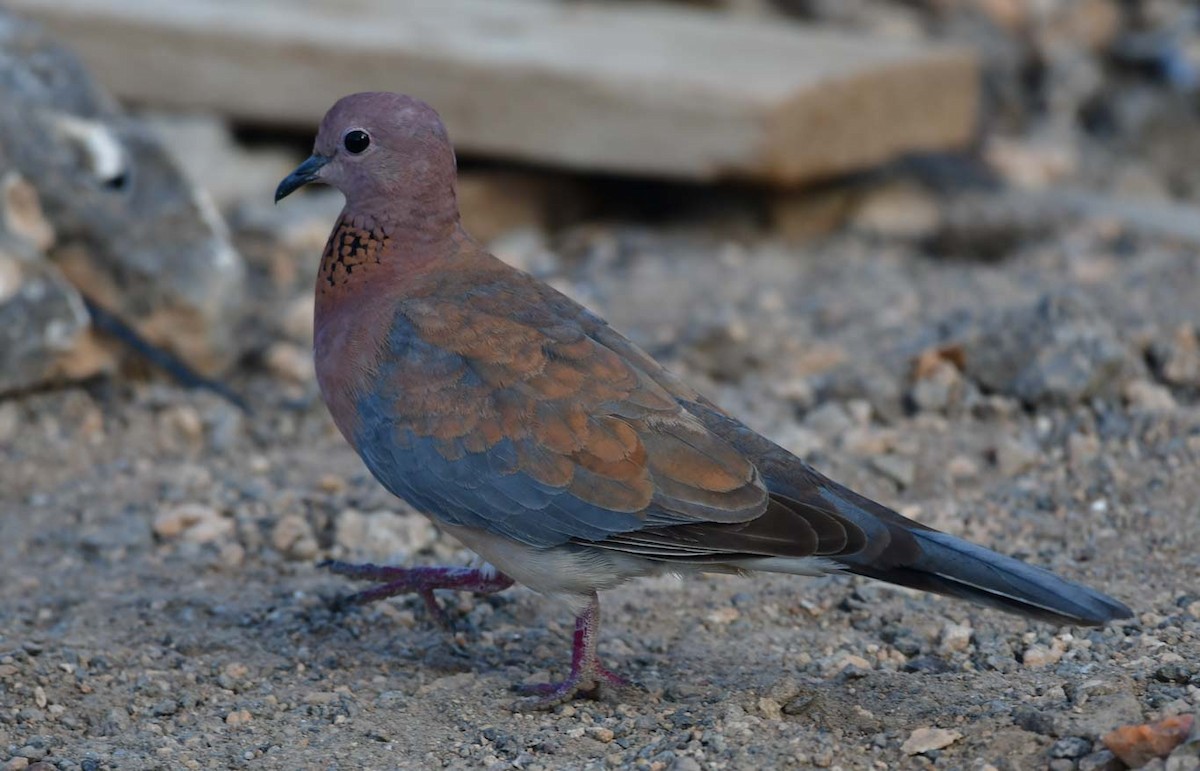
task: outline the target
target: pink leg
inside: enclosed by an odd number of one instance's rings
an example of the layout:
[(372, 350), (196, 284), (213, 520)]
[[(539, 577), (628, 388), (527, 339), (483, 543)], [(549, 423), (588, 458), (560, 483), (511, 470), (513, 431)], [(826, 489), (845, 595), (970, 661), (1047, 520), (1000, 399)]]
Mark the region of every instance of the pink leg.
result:
[(372, 564), (354, 564), (337, 561), (325, 561), (318, 566), (356, 580), (382, 582), (377, 586), (354, 594), (339, 601), (344, 605), (362, 604), (405, 593), (417, 593), (423, 600), (436, 622), (445, 629), (450, 629), (452, 625), (448, 616), (434, 595), (434, 589), (449, 589), (488, 594), (501, 591), (513, 585), (513, 579), (496, 571), (485, 572), (479, 569), (455, 567), (418, 567), (408, 568), (381, 566)]
[(597, 596), (593, 591), (587, 606), (576, 618), (573, 642), (571, 670), (566, 680), (559, 682), (516, 686), (516, 690), (534, 697), (517, 703), (517, 708), (545, 709), (566, 701), (580, 694), (593, 696), (603, 684), (627, 688), (628, 681), (604, 668), (599, 661), (596, 648), (599, 629), (599, 604)]

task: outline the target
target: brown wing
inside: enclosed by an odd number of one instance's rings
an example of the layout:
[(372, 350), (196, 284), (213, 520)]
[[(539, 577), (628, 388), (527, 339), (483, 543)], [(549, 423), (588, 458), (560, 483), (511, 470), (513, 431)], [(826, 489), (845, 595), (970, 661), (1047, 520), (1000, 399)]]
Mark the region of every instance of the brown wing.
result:
[(709, 430), (640, 366), (589, 333), (603, 324), (567, 298), (507, 267), (469, 274), (447, 272), (427, 288), (400, 302), (370, 392), (359, 396), (356, 445), (374, 474), (392, 491), (446, 522), (481, 528), (539, 546), (559, 545), (572, 540), (600, 541), (613, 534), (698, 522), (741, 523), (756, 519), (768, 509), (767, 494), (756, 467), (726, 441)]
[[(760, 556), (796, 557), (846, 555), (862, 551), (867, 542), (867, 534), (860, 524), (840, 513), (835, 505), (809, 493), (812, 488), (779, 489), (772, 484), (773, 478), (759, 469), (769, 494), (768, 505), (761, 516), (739, 523), (700, 522), (661, 528), (650, 528), (609, 537), (599, 545), (672, 561), (713, 562)], [(759, 453), (765, 446), (790, 459), (796, 466), (806, 468), (801, 461), (753, 432), (718, 408), (631, 342), (604, 324), (588, 330), (596, 339), (655, 382), (709, 430), (729, 443), (758, 467), (761, 461)], [(754, 436), (757, 442), (748, 445), (740, 440), (744, 434)], [(813, 472), (813, 478), (823, 478)]]

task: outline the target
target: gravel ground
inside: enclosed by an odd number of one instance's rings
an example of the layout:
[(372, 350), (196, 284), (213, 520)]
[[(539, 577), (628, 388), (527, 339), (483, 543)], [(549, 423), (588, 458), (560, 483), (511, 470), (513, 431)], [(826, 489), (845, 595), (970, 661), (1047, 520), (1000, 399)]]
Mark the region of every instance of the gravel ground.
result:
[[(946, 768), (1117, 768), (1098, 736), (1119, 725), (1200, 708), (1200, 358), (1194, 328), (1200, 316), (1200, 261), (1195, 248), (1131, 234), (1109, 223), (1062, 223), (989, 264), (931, 258), (913, 244), (852, 233), (802, 248), (758, 238), (733, 243), (701, 231), (599, 226), (499, 243), (500, 251), (588, 303), (727, 407), (834, 477), (918, 519), (1102, 588), (1135, 608), (1136, 619), (1104, 629), (1060, 629), (848, 577), (713, 577), (643, 581), (604, 594), (601, 650), (608, 665), (636, 680), (638, 688), (540, 713), (513, 713), (511, 683), (565, 674), (571, 621), (565, 609), (520, 588), (493, 597), (445, 596), (463, 631), (448, 639), (410, 598), (339, 612), (333, 603), (350, 585), (314, 567), (324, 557), (460, 564), (470, 556), (381, 489), (338, 436), (318, 399), (301, 343), (282, 341), (236, 375), (255, 410), (246, 416), (214, 397), (157, 383), (106, 382), (0, 402), (0, 768), (117, 769), (166, 768)], [(296, 255), (288, 276), (303, 285), (316, 267), (312, 251)]]

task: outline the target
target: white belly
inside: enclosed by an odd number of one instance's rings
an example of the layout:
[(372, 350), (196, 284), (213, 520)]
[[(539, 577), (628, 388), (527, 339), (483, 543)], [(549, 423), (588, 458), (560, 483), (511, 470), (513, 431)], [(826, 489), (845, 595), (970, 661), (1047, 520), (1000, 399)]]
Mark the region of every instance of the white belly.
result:
[(540, 549), (480, 531), (439, 522), (438, 526), (445, 530), (500, 571), (526, 587), (543, 594), (560, 595), (573, 606), (584, 602), (594, 592), (612, 588), (632, 578), (659, 574), (672, 569), (663, 563), (611, 550), (568, 546)]

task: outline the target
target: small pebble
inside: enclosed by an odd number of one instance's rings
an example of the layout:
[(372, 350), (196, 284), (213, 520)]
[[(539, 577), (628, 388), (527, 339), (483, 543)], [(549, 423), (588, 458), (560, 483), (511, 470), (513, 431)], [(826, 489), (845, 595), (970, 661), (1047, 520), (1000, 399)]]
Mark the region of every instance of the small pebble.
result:
[(940, 635), (939, 650), (944, 653), (951, 652), (962, 652), (969, 648), (973, 630), (972, 626), (965, 624), (957, 624), (951, 623), (943, 627)]
[(916, 478), (917, 470), (916, 463), (910, 458), (894, 454), (885, 454), (871, 458), (870, 463), (877, 472), (890, 479), (902, 488), (907, 488), (912, 486)]
[(767, 718), (773, 720), (779, 720), (782, 716), (782, 705), (777, 701), (771, 698), (763, 697), (758, 699), (757, 705), (760, 712)]
[(1078, 764), (1079, 771), (1123, 771), (1127, 766), (1123, 763), (1109, 750), (1105, 749), (1087, 755), (1079, 759)]
[(247, 710), (239, 710), (230, 712), (225, 719), (226, 726), (237, 727), (250, 722), (252, 718), (251, 713)]
[(1026, 649), (1022, 655), (1022, 662), (1026, 667), (1039, 668), (1056, 663), (1061, 659), (1062, 653), (1051, 649), (1044, 646), (1035, 644)]
[(1175, 410), (1177, 404), (1171, 392), (1166, 387), (1148, 380), (1134, 380), (1124, 386), (1123, 395), (1127, 403), (1131, 408), (1136, 409), (1161, 412)]
[(1051, 747), (1050, 752), (1050, 758), (1061, 758), (1074, 759), (1082, 757), (1088, 754), (1092, 750), (1092, 745), (1091, 741), (1083, 737), (1074, 736), (1070, 737), (1064, 737), (1055, 742)]
[(272, 530), (271, 539), (272, 546), (278, 551), (290, 559), (299, 560), (310, 560), (316, 557), (319, 552), (319, 546), (312, 528), (306, 519), (296, 514), (288, 514), (279, 519)]
[(1004, 476), (1009, 477), (1018, 475), (1032, 469), (1037, 463), (1040, 457), (1039, 449), (1035, 445), (1028, 441), (1009, 436), (1001, 436), (993, 447), (992, 456), (998, 471)]
[(302, 385), (311, 382), (315, 379), (315, 365), (311, 351), (302, 348), (295, 344), (287, 342), (278, 342), (269, 347), (264, 357), (267, 368), (274, 375), (289, 382)]
[(198, 411), (189, 405), (176, 405), (164, 410), (161, 419), (163, 427), (174, 433), (190, 447), (199, 447), (204, 439), (204, 424)]
[(281, 324), (283, 330), (290, 340), (298, 344), (306, 346), (311, 345), (313, 339), (315, 296), (311, 291), (304, 291), (301, 295), (289, 302), (283, 310)]
[(907, 755), (914, 755), (927, 753), (934, 750), (939, 750), (949, 746), (962, 737), (960, 732), (951, 730), (929, 727), (923, 727), (914, 730), (901, 746), (901, 751)]
[(1179, 715), (1168, 717), (1153, 723), (1122, 726), (1104, 735), (1101, 739), (1105, 746), (1127, 765), (1134, 769), (1145, 765), (1155, 758), (1163, 758), (1171, 754), (1172, 750), (1186, 739), (1191, 731), (1195, 720), (1194, 715)]
[(19, 757), (32, 761), (42, 760), (47, 755), (47, 748), (41, 744), (28, 744), (18, 749), (15, 754)]
[(732, 606), (728, 606), (716, 610), (706, 615), (706, 619), (712, 623), (720, 625), (725, 625), (731, 623), (739, 618), (741, 614), (737, 608)]
[(215, 508), (199, 503), (184, 503), (162, 510), (156, 515), (152, 526), (154, 531), (160, 538), (169, 539), (180, 537), (192, 543), (209, 543), (231, 536), (235, 528), (234, 521), (223, 516)]

